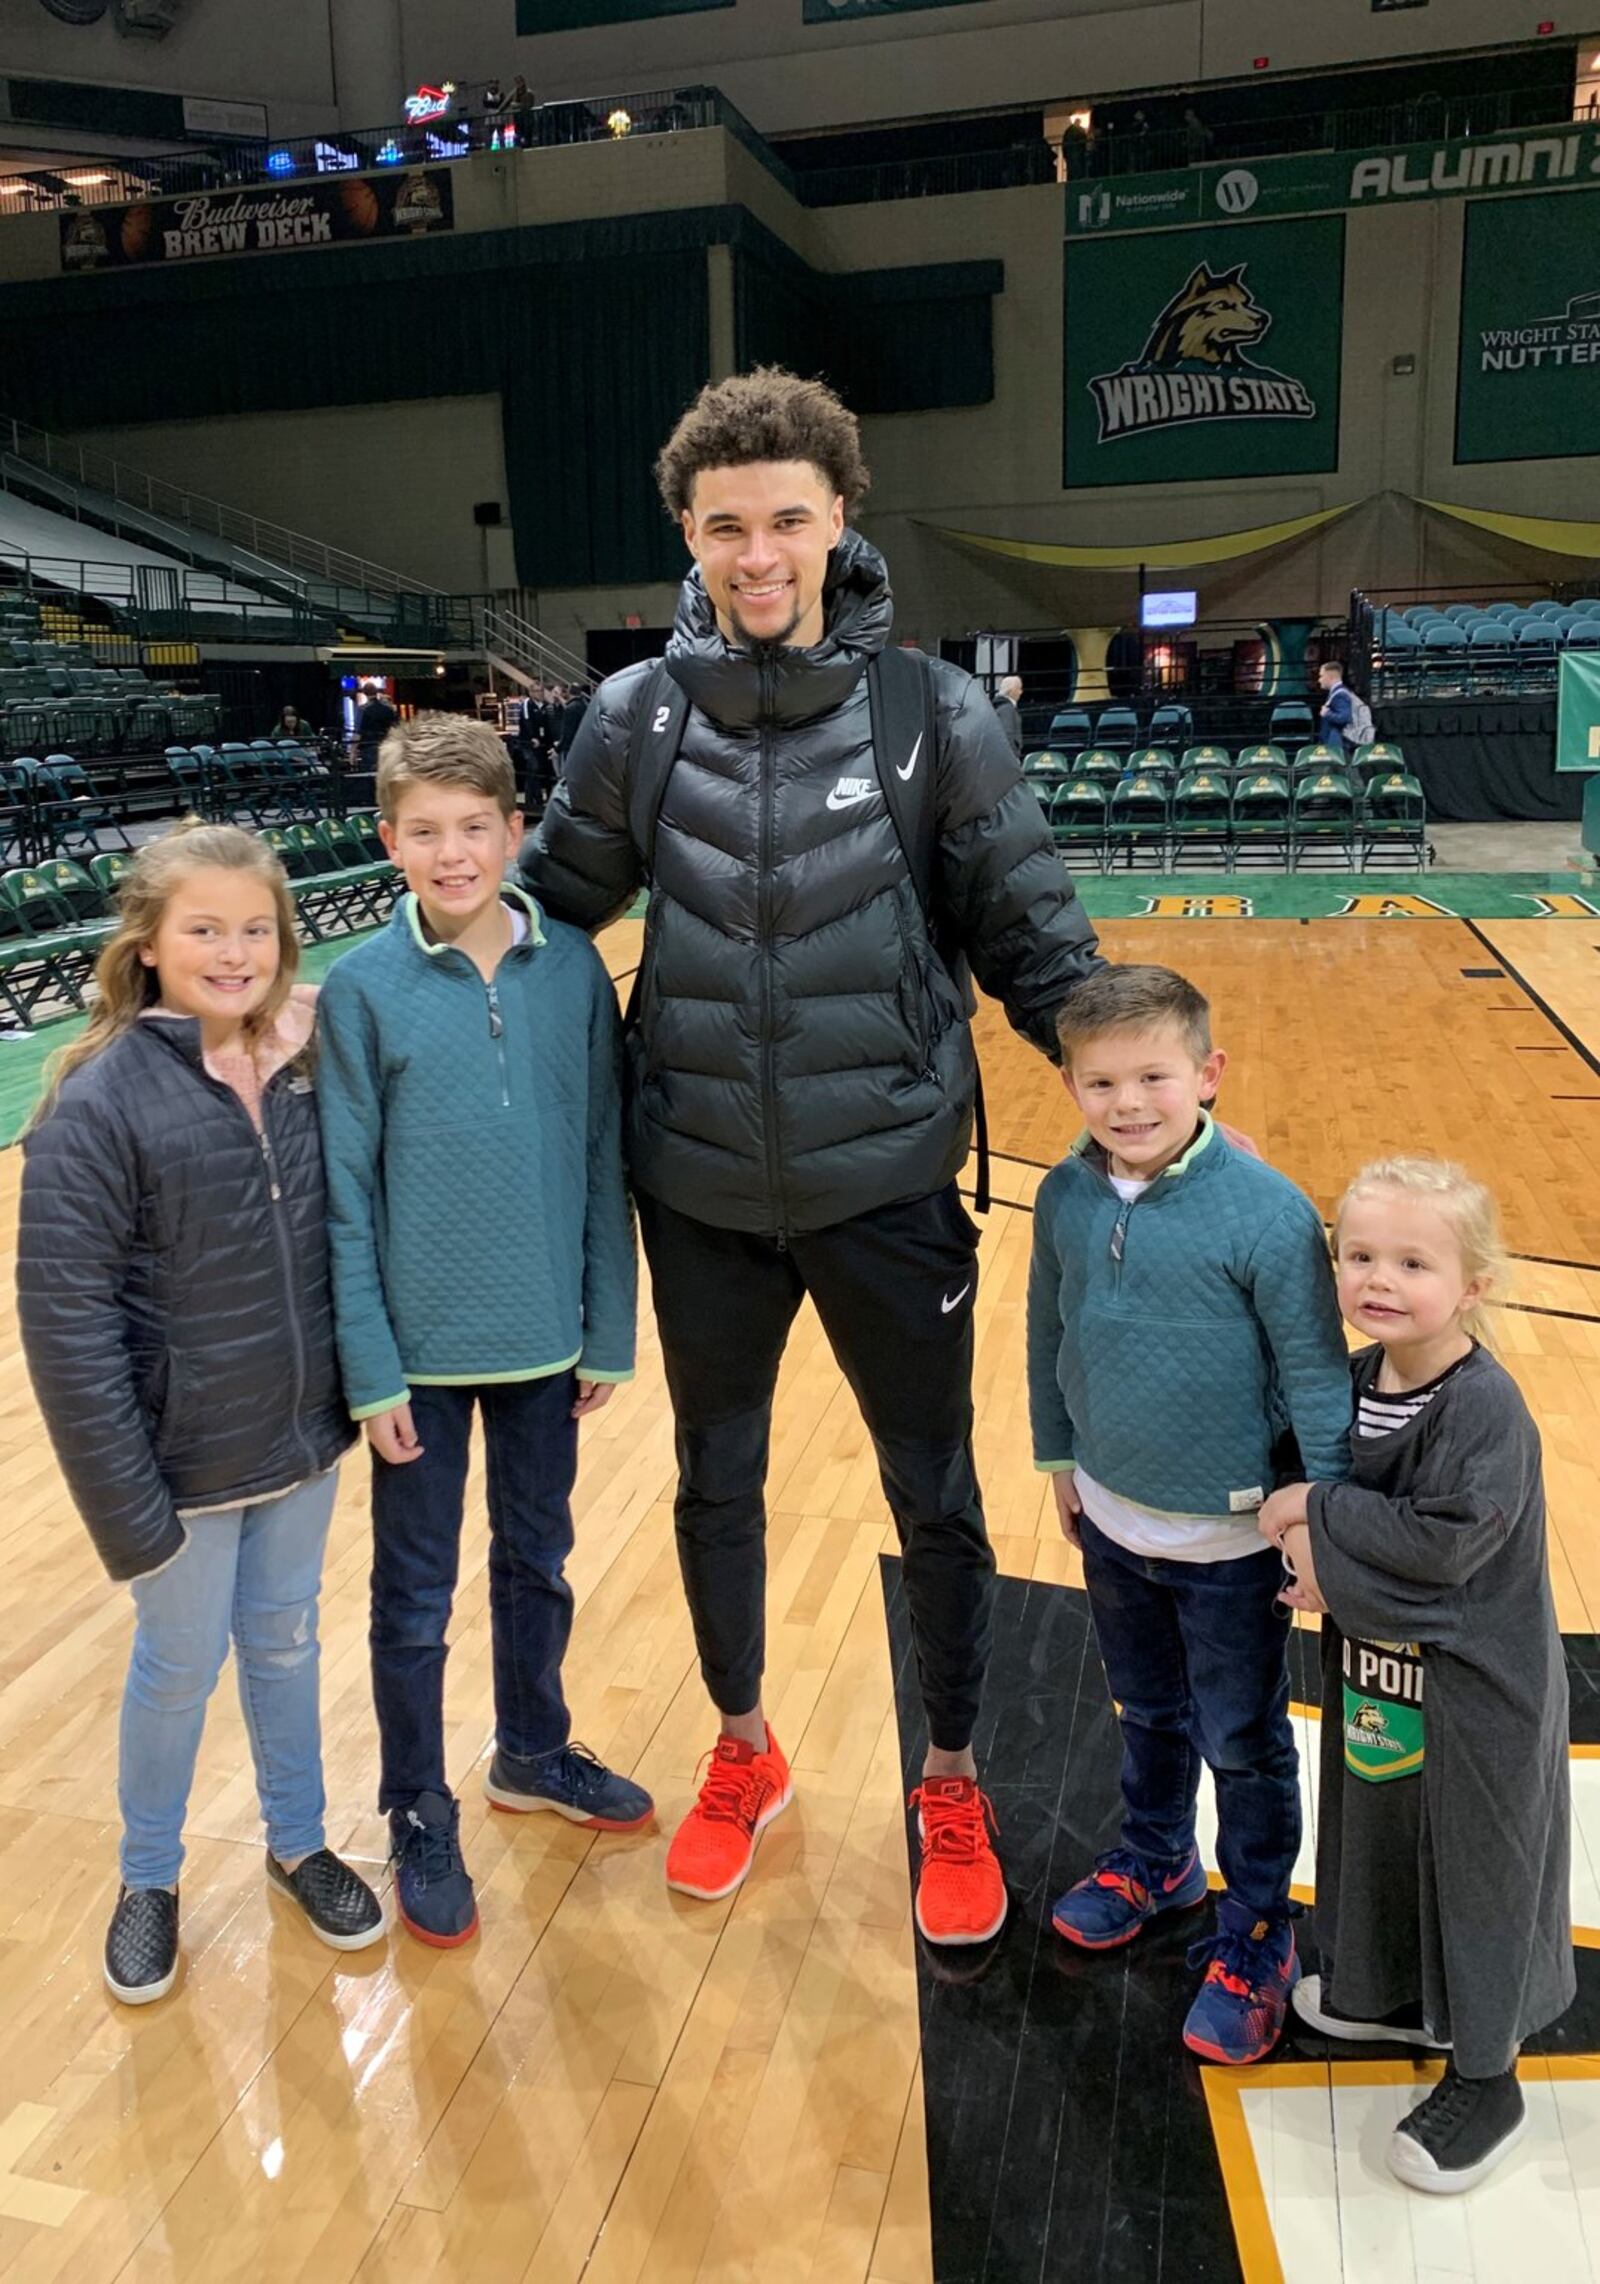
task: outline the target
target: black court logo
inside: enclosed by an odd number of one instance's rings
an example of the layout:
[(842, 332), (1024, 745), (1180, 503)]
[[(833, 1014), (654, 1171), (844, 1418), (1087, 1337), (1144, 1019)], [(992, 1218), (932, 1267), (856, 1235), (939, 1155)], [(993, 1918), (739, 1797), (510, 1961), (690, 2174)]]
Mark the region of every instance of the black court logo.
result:
[(1157, 316), (1140, 356), (1114, 373), (1095, 376), (1088, 383), (1098, 406), (1100, 443), (1206, 422), (1245, 422), (1266, 419), (1316, 419), (1318, 407), (1302, 381), (1258, 361), (1251, 355), (1272, 328), (1272, 314), (1251, 294), (1244, 263), (1220, 273), (1201, 263)]

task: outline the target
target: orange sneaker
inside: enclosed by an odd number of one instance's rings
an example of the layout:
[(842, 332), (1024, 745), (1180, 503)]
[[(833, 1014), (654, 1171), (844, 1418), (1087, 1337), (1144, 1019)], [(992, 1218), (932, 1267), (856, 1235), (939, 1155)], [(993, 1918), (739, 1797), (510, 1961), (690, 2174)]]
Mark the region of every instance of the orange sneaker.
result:
[(719, 1737), (695, 1806), (679, 1827), (667, 1851), (666, 1876), (668, 1887), (703, 1900), (717, 1900), (733, 1892), (748, 1875), (759, 1833), (789, 1804), (793, 1791), (789, 1768), (768, 1727), (765, 1751), (725, 1734)]
[(980, 1943), (994, 1937), (1006, 1921), (1008, 1902), (1000, 1867), (988, 1836), (995, 1825), (992, 1807), (974, 1779), (959, 1777), (926, 1778), (909, 1798), (918, 1807), (922, 1860), (915, 1907), (917, 1926), (928, 1942), (961, 1946)]

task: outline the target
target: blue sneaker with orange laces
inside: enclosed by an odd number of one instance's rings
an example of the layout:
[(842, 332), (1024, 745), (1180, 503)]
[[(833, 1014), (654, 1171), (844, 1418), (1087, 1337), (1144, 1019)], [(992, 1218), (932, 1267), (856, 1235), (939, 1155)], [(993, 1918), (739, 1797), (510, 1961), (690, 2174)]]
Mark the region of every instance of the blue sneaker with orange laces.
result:
[(1286, 1914), (1258, 1917), (1227, 1893), (1219, 1897), (1216, 1934), (1189, 1951), (1190, 1966), (1206, 1965), (1206, 1976), (1184, 2023), (1184, 2043), (1194, 2054), (1214, 2063), (1239, 2066), (1263, 2060), (1280, 2037), (1294, 1987), (1300, 1973), (1292, 1922)]
[(1166, 1912), (1195, 1908), (1208, 1894), (1206, 1875), (1195, 1847), (1179, 1865), (1155, 1872), (1130, 1850), (1119, 1848), (1099, 1858), (1093, 1871), (1064, 1894), (1053, 1908), (1052, 1923), (1056, 1931), (1073, 1944), (1089, 1950), (1114, 1949), (1131, 1941), (1150, 1920)]

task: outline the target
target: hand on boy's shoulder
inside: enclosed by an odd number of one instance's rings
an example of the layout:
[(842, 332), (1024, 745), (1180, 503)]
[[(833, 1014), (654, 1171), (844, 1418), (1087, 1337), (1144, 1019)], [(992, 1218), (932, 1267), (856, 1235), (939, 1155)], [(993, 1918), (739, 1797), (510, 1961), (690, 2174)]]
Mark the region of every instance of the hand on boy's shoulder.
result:
[(1264, 1155), (1252, 1137), (1218, 1119), (1214, 1121), (1218, 1131), (1234, 1150), (1265, 1163)]

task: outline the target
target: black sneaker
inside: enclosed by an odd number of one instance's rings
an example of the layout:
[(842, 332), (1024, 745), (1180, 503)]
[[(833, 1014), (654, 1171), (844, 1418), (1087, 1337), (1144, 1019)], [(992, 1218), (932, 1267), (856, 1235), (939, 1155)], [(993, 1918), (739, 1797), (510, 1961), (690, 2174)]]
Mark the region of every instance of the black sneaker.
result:
[(134, 1890), (122, 1885), (105, 1941), (104, 1980), (114, 1996), (125, 2004), (142, 2005), (160, 1999), (171, 1989), (178, 1971), (178, 1894), (162, 1889)]
[(1449, 2043), (1434, 2038), (1424, 2025), (1419, 2008), (1402, 2008), (1380, 2019), (1362, 2020), (1343, 2014), (1324, 1998), (1324, 1982), (1321, 1976), (1306, 1976), (1294, 1987), (1291, 2003), (1299, 2022), (1329, 2038), (1350, 2042), (1399, 2044), (1436, 2052), (1448, 2052)]
[(459, 1845), (459, 1805), (451, 1796), (429, 1792), (419, 1796), (408, 1808), (390, 1812), (391, 1850), (399, 1915), (404, 1926), (422, 1942), (448, 1949), (467, 1942), (480, 1927), (475, 1894)]
[(1389, 2169), (1408, 2186), (1430, 2194), (1456, 2194), (1471, 2189), (1489, 2173), (1526, 2130), (1526, 2109), (1515, 2070), (1489, 2079), (1469, 2079), (1458, 2074), (1452, 2062), (1439, 2084), (1393, 2133), (1388, 2150)]
[(375, 1893), (351, 1868), (325, 1848), (303, 1859), (291, 1874), (269, 1850), (265, 1858), (268, 1883), (299, 1906), (314, 1933), (328, 1946), (342, 1950), (357, 1950), (380, 1940), (386, 1930), (383, 1909)]

